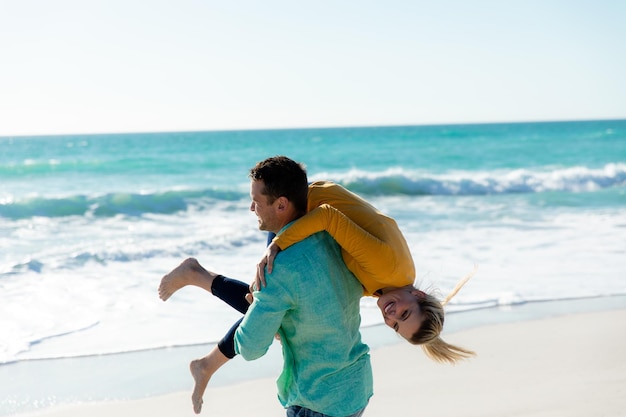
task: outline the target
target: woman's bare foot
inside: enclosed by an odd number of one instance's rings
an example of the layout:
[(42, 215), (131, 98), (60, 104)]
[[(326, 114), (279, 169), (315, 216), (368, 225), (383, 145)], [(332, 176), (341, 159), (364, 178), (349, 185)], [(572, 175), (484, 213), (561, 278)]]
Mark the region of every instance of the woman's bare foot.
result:
[(210, 292), (212, 282), (216, 274), (210, 272), (203, 268), (195, 258), (188, 258), (177, 267), (163, 277), (158, 290), (159, 296), (164, 302), (181, 288), (187, 285), (194, 285), (205, 289)]
[(160, 298), (165, 301), (178, 290), (190, 283), (189, 275), (193, 273), (193, 269), (198, 262), (193, 258), (188, 258), (177, 267), (163, 277), (158, 290)]
[(190, 369), (192, 376), (194, 380), (194, 389), (192, 395), (192, 401), (194, 412), (198, 415), (201, 411), (203, 403), (203, 395), (205, 391), (211, 376), (211, 374), (205, 371), (202, 363), (202, 359), (191, 361), (190, 365)]
[(198, 415), (201, 411), (203, 403), (203, 396), (207, 386), (213, 374), (229, 360), (219, 349), (216, 345), (208, 355), (201, 359), (195, 360), (190, 363), (190, 369), (194, 382), (194, 389), (192, 395), (192, 400), (194, 412)]

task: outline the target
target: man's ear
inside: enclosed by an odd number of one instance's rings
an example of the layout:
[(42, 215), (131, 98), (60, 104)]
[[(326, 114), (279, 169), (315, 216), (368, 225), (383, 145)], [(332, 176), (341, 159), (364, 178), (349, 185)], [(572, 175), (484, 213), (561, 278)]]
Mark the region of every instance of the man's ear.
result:
[(289, 201), (286, 197), (282, 196), (277, 199), (277, 207), (280, 211), (284, 211), (288, 206), (289, 205)]

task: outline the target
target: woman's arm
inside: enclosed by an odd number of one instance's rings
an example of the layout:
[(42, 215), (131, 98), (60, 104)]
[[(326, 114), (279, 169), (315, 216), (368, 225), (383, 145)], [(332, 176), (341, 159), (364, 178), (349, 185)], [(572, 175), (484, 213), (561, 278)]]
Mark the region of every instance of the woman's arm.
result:
[(274, 242), (281, 249), (285, 249), (295, 243), (300, 241), (313, 234), (322, 231), (327, 231), (337, 242), (359, 265), (367, 273), (373, 275), (389, 274), (395, 266), (395, 259), (393, 251), (390, 245), (374, 236), (362, 228), (337, 209), (327, 204), (322, 204), (293, 223), (290, 227), (274, 238)]

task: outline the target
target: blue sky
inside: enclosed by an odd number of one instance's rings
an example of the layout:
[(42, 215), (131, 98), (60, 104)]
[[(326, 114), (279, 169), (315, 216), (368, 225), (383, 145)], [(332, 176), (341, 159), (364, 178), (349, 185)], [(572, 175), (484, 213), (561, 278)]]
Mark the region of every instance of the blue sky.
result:
[(134, 132), (345, 126), (355, 126), (626, 118), (626, 1), (470, 1), (368, 1), (318, 1), (102, 0), (0, 0), (0, 136), (38, 134)]

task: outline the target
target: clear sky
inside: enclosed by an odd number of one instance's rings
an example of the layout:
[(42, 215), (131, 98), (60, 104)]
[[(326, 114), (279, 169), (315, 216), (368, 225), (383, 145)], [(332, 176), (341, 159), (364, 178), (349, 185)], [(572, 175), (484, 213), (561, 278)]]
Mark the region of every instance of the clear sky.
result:
[(0, 136), (34, 134), (139, 132), (271, 128), (391, 125), (626, 118), (626, 1), (586, 0), (452, 1), (394, 0), (312, 0), (218, 0), (0, 0)]

